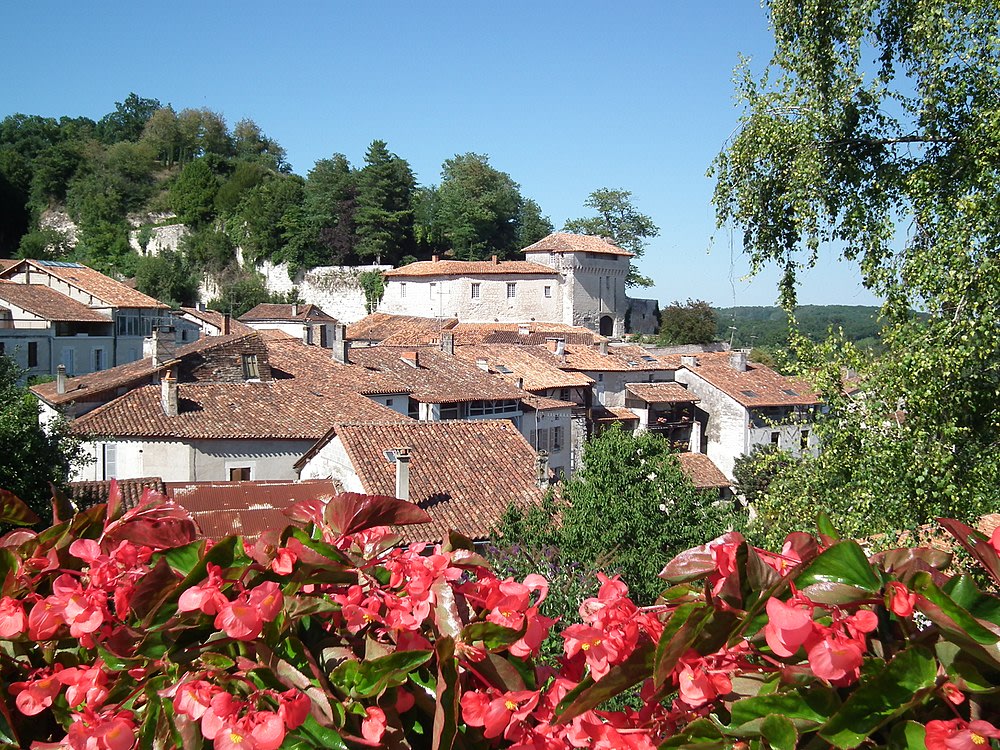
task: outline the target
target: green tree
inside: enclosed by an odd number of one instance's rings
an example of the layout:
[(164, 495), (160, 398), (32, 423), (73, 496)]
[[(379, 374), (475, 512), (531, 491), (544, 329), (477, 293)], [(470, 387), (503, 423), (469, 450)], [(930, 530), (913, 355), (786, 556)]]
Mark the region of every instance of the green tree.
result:
[[(597, 216), (566, 220), (563, 230), (568, 232), (606, 237), (617, 246), (634, 253), (638, 259), (644, 254), (647, 241), (659, 235), (659, 229), (648, 215), (640, 213), (632, 204), (632, 192), (619, 189), (602, 188), (592, 192), (585, 203), (585, 207), (593, 209), (597, 212)], [(628, 286), (652, 286), (652, 280), (642, 276), (632, 267), (626, 282)]]
[(532, 199), (525, 199), (522, 203), (518, 220), (517, 243), (518, 248), (524, 248), (542, 239), (553, 232), (554, 228), (549, 218), (543, 215), (540, 207), (537, 202)]
[(210, 226), (203, 226), (195, 229), (181, 239), (179, 249), (189, 262), (191, 266), (218, 277), (226, 271), (237, 264), (236, 247), (227, 233)]
[(123, 141), (138, 141), (141, 137), (146, 124), (157, 110), (161, 108), (160, 102), (155, 99), (143, 98), (133, 92), (122, 102), (116, 102), (115, 111), (104, 116), (97, 124), (96, 131), (101, 140), (107, 144)]
[(674, 302), (662, 310), (658, 341), (661, 346), (681, 344), (706, 344), (716, 340), (717, 322), (715, 311), (708, 302), (688, 299), (686, 303)]
[(165, 250), (157, 255), (138, 258), (135, 276), (135, 283), (138, 290), (174, 308), (192, 304), (198, 299), (198, 277), (189, 260), (181, 253)]
[(292, 170), (286, 159), (285, 149), (273, 139), (266, 136), (258, 125), (252, 119), (243, 119), (238, 122), (232, 132), (233, 151), (238, 160), (256, 163), (272, 171), (288, 173)]
[(78, 442), (69, 437), (63, 420), (58, 419), (49, 423), (46, 430), (39, 425), (39, 409), (37, 399), (21, 385), (24, 374), (10, 358), (0, 354), (0, 488), (10, 491), (22, 499), (45, 521), (52, 521), (50, 482), (60, 488), (67, 482), (72, 467), (83, 462), (83, 455)]
[(442, 170), (442, 181), (435, 190), (425, 190), (419, 195), (424, 206), (417, 212), (423, 224), (419, 230), (421, 241), (435, 249), (452, 251), (458, 259), (469, 260), (486, 259), (495, 254), (503, 258), (511, 257), (519, 250), (518, 241), (524, 201), (517, 183), (507, 174), (491, 167), (487, 156), (468, 152), (445, 161)]
[(357, 175), (358, 184), (357, 207), (354, 217), (358, 241), (356, 250), (360, 258), (395, 264), (404, 256), (411, 253), (414, 247), (413, 232), (413, 203), (416, 187), (415, 179), (408, 162), (389, 151), (385, 141), (374, 140), (365, 155), (365, 166)]
[[(994, 506), (1000, 467), (994, 459), (1000, 439), (1000, 282), (998, 247), (1000, 172), (996, 167), (1000, 153), (1000, 41), (1000, 6), (993, 2), (934, 0), (925, 3), (853, 2), (804, 5), (792, 0), (774, 0), (768, 4), (776, 40), (773, 60), (758, 80), (745, 66), (737, 82), (744, 109), (739, 131), (712, 167), (717, 183), (714, 199), (720, 225), (731, 221), (743, 231), (743, 244), (755, 269), (774, 262), (782, 269), (781, 301), (790, 313), (794, 310), (796, 273), (831, 242), (859, 266), (866, 286), (885, 299), (884, 356), (864, 361), (849, 346), (812, 346), (801, 337), (793, 340), (798, 356), (825, 392), (830, 413), (819, 425), (824, 451), (783, 483), (780, 476), (771, 489), (800, 517), (786, 520), (804, 527), (819, 508), (829, 508), (846, 533), (871, 533), (952, 514), (968, 519)], [(855, 364), (862, 370), (861, 394), (844, 394), (841, 367)], [(909, 312), (915, 305), (927, 311), (923, 318)]]
[(246, 192), (228, 225), (232, 236), (244, 250), (245, 257), (250, 263), (266, 259), (276, 262), (286, 261), (295, 264), (305, 260), (295, 254), (285, 252), (290, 235), (301, 231), (301, 207), (303, 200), (304, 181), (299, 176), (275, 174)]
[(187, 164), (170, 187), (170, 202), (181, 221), (197, 226), (207, 223), (215, 217), (215, 199), (220, 187), (219, 180), (206, 159), (198, 159)]
[(259, 304), (266, 303), (288, 303), (300, 301), (296, 290), (283, 294), (275, 294), (268, 291), (263, 279), (259, 274), (232, 268), (226, 278), (222, 279), (220, 284), (221, 294), (207, 304), (209, 308), (237, 318)]
[(303, 209), (303, 229), (305, 236), (300, 240), (303, 245), (316, 247), (318, 255), (325, 258), (325, 264), (340, 265), (356, 258), (358, 239), (356, 231), (356, 216), (358, 205), (358, 175), (343, 154), (334, 154), (331, 158), (317, 161), (309, 174), (304, 188)]
[(17, 257), (22, 258), (56, 260), (63, 258), (70, 252), (68, 240), (65, 234), (57, 230), (49, 228), (30, 231), (22, 237), (17, 252)]

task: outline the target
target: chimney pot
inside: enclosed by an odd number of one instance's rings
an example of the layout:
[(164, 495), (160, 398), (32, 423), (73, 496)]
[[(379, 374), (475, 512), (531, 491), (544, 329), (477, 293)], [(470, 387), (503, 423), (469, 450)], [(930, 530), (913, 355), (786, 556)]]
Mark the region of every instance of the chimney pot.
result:
[(530, 335), (530, 325), (526, 323), (520, 323), (518, 326), (518, 332), (519, 336), (526, 336)]
[(222, 335), (229, 335), (231, 331), (231, 319), (229, 314), (223, 314), (222, 331)]
[(737, 350), (731, 350), (729, 358), (731, 367), (738, 372), (745, 372), (747, 369), (748, 351), (744, 349), (739, 349)]
[(540, 488), (544, 488), (548, 486), (549, 482), (549, 472), (548, 465), (549, 455), (547, 451), (542, 450), (537, 452), (536, 461), (536, 482)]
[(164, 414), (169, 417), (176, 417), (178, 414), (178, 387), (176, 379), (172, 372), (168, 372), (165, 377), (161, 380), (161, 404)]
[(409, 481), (410, 447), (398, 447), (393, 449), (395, 454), (395, 466), (396, 470), (395, 479), (395, 495), (397, 499), (407, 501), (409, 500)]
[(492, 258), (492, 262), (495, 266), (499, 264), (499, 260), (497, 255), (493, 255)]
[(297, 303), (293, 302), (291, 305), (291, 316), (293, 317), (297, 317), (299, 312), (298, 305)]
[(608, 344), (607, 340), (602, 340), (604, 341), (599, 342), (599, 350), (600, 354), (604, 356), (608, 355)]
[(56, 382), (56, 390), (58, 394), (64, 394), (66, 391), (66, 368), (64, 364), (59, 364), (57, 367)]
[(158, 367), (174, 358), (176, 350), (176, 335), (175, 328), (171, 325), (153, 326), (150, 336), (144, 339), (143, 346), (143, 355), (151, 358), (153, 368)]
[(454, 355), (455, 348), (454, 337), (454, 333), (450, 332), (442, 332), (440, 344), (441, 344), (441, 351), (449, 355)]
[(681, 358), (681, 364), (686, 367), (696, 367), (698, 364), (698, 358), (693, 355), (683, 355)]
[(342, 364), (350, 364), (350, 359), (349, 355), (350, 347), (350, 342), (346, 340), (346, 325), (338, 322), (333, 326), (334, 330), (334, 338), (332, 352), (333, 359)]
[(419, 366), (418, 350), (405, 350), (400, 355), (403, 362), (415, 368)]
[(439, 255), (435, 254), (433, 255), (432, 256), (432, 262), (436, 263), (440, 261), (440, 259)]

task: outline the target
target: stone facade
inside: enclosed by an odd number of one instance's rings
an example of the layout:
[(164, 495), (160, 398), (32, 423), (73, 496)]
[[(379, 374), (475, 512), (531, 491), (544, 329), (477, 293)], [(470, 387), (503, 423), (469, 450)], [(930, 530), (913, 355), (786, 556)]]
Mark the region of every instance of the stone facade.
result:
[(298, 296), (304, 303), (316, 305), (341, 323), (349, 324), (360, 320), (368, 314), (365, 295), (357, 279), (361, 273), (374, 270), (383, 271), (391, 270), (391, 266), (322, 266), (296, 274), (294, 280), (290, 278), (287, 264), (274, 264), (264, 260), (257, 269), (264, 277), (266, 286), (270, 292), (284, 294), (297, 290)]

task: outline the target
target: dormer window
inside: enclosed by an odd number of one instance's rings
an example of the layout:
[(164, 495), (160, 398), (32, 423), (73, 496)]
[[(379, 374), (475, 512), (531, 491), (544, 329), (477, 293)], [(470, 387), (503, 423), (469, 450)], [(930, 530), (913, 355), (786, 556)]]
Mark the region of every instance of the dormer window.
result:
[(257, 355), (253, 354), (244, 354), (242, 357), (243, 375), (245, 380), (259, 380), (260, 378)]

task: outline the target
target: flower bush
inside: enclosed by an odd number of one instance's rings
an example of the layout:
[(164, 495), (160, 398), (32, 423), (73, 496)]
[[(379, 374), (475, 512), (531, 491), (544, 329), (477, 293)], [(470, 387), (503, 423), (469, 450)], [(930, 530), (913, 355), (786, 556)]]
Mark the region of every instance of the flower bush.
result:
[[(500, 579), (467, 539), (454, 536), (441, 545), (400, 545), (389, 527), (426, 521), (423, 510), (392, 498), (348, 494), (292, 507), (294, 524), (250, 544), (235, 536), (213, 544), (199, 539), (188, 515), (166, 498), (148, 494), (138, 508), (123, 512), (115, 488), (110, 500), (39, 533), (17, 529), (0, 542), (0, 667), (7, 694), (0, 704), (0, 741), (4, 746), (93, 750), (178, 747), (253, 750), (365, 747), (413, 748), (634, 749), (705, 747), (763, 748), (888, 746), (902, 748), (983, 748), (1000, 736), (996, 718), (1000, 713), (1000, 601), (966, 574), (946, 574), (949, 555), (929, 548), (894, 550), (869, 558), (855, 541), (842, 540), (823, 522), (820, 535), (792, 534), (779, 554), (753, 548), (736, 532), (680, 554), (663, 570), (665, 593), (653, 607), (638, 607), (621, 580), (600, 575), (597, 593), (580, 604), (580, 621), (562, 630), (563, 655), (557, 667), (536, 664), (535, 658), (554, 621), (540, 613), (549, 585), (541, 575)], [(996, 586), (1000, 581), (1000, 544), (955, 521), (942, 521)], [(4, 494), (2, 521), (30, 520), (16, 498)], [(628, 691), (638, 694), (637, 707), (611, 710), (607, 701)]]

